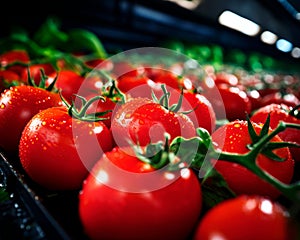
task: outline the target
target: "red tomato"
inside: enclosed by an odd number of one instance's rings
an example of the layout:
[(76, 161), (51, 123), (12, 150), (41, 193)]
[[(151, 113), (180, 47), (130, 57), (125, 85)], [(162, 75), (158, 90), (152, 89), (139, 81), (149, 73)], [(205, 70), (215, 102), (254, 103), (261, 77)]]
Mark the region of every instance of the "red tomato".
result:
[[(165, 141), (165, 133), (170, 133), (170, 141), (178, 136), (182, 136), (188, 138), (195, 136), (195, 128), (191, 120), (183, 114), (173, 112), (168, 110), (158, 103), (148, 100), (142, 100), (138, 98), (124, 104), (116, 113), (112, 121), (112, 129), (113, 133), (122, 144), (128, 145), (128, 139), (143, 146), (147, 145), (151, 142), (154, 143), (158, 141)], [(129, 105), (130, 112), (129, 114), (126, 109), (124, 114), (123, 109), (128, 107), (125, 105)]]
[(0, 92), (1, 92), (5, 89), (9, 88), (14, 82), (18, 84), (19, 86), (20, 82), (19, 80), (19, 76), (16, 72), (9, 70), (4, 70), (0, 71)]
[(193, 240), (232, 239), (251, 239), (262, 240), (271, 239), (286, 240), (295, 239), (295, 229), (292, 229), (289, 214), (285, 208), (279, 204), (261, 196), (249, 196), (244, 195), (224, 201), (217, 205), (206, 213), (196, 228)]
[[(191, 234), (201, 211), (202, 203), (201, 187), (195, 174), (189, 169), (184, 169), (183, 174), (164, 171), (156, 171), (148, 164), (142, 162), (127, 149), (119, 148), (114, 148), (111, 152), (107, 152), (103, 156), (96, 164), (88, 177), (84, 182), (82, 190), (79, 196), (79, 214), (85, 233), (92, 239), (187, 239)], [(175, 180), (166, 176), (172, 176), (176, 174)], [(153, 184), (158, 184), (152, 191), (151, 189)], [(165, 185), (160, 185), (163, 181)], [(150, 186), (148, 190), (146, 186)]]
[(150, 143), (150, 142), (154, 143), (158, 141), (162, 141), (165, 139), (164, 134), (166, 132), (170, 134), (170, 141), (172, 141), (175, 137), (180, 136), (187, 138), (190, 138), (196, 135), (194, 124), (191, 121), (186, 115), (179, 113), (175, 113), (171, 111), (166, 109), (158, 103), (149, 103), (136, 109), (132, 115), (131, 123), (129, 125), (129, 132), (131, 136), (135, 143), (139, 143), (143, 146)]
[(7, 89), (1, 94), (0, 101), (0, 133), (1, 131), (0, 145), (4, 150), (9, 151), (16, 151), (18, 148), (19, 140), (21, 136), (21, 132), (29, 120), (37, 113), (42, 110), (50, 107), (62, 105), (61, 99), (57, 93), (53, 93), (45, 90), (45, 89), (38, 88), (22, 85), (24, 86), (18, 86)]
[(227, 85), (221, 84), (223, 85), (218, 85), (218, 90), (221, 97), (221, 98), (217, 97), (213, 94), (208, 93), (204, 94), (208, 99), (211, 103), (215, 111), (217, 118), (218, 119), (222, 118), (223, 112), (225, 107), (226, 118), (230, 121), (238, 119), (242, 120), (246, 119), (246, 113), (250, 113), (251, 109), (251, 103), (245, 91), (242, 90), (237, 87), (228, 87)]
[[(90, 105), (90, 106), (87, 110), (87, 112), (88, 114), (99, 113), (107, 111), (110, 111), (104, 115), (100, 117), (105, 118), (107, 119), (101, 121), (110, 129), (112, 117), (112, 113), (114, 110), (116, 106), (116, 102), (115, 102), (110, 98), (105, 96), (102, 98), (104, 98), (105, 99), (96, 101)], [(88, 100), (92, 98), (93, 97), (98, 96), (95, 94), (91, 94), (85, 98)], [(76, 97), (74, 102), (77, 104), (79, 99), (77, 99)], [(78, 105), (79, 108), (81, 105), (81, 100), (80, 103)]]
[[(246, 194), (256, 194), (273, 198), (279, 197), (280, 193), (276, 189), (245, 168), (237, 164), (220, 160), (217, 160), (214, 168), (222, 175), (229, 186), (237, 195)], [(248, 126), (247, 121), (238, 120), (227, 123), (219, 128), (211, 135), (214, 143), (214, 147), (223, 151), (231, 153), (244, 154), (249, 152), (248, 145), (252, 143), (248, 130)], [(273, 160), (261, 154), (258, 155), (256, 161), (257, 165), (274, 177), (285, 183), (290, 183), (294, 172), (294, 161), (291, 156), (290, 152), (288, 148), (282, 148), (272, 151), (285, 160), (281, 162)], [(258, 134), (263, 126), (253, 123), (253, 127)], [(283, 142), (278, 136), (275, 136), (272, 141), (277, 142)]]
[(268, 94), (261, 98), (260, 103), (260, 107), (268, 105), (273, 103), (277, 104), (281, 104), (282, 103), (286, 105), (294, 107), (300, 104), (300, 100), (292, 93), (284, 94), (283, 96), (278, 90), (277, 92)]
[(118, 62), (113, 62), (113, 65), (112, 74), (117, 78), (124, 76), (139, 76), (145, 73), (143, 66), (134, 66), (128, 62), (124, 61), (120, 61)]
[[(30, 65), (29, 68), (31, 78), (33, 79), (36, 85), (39, 85), (41, 78), (41, 70), (42, 68), (44, 72), (46, 76), (47, 76), (55, 72), (55, 71), (54, 67), (50, 64), (33, 64), (35, 65)], [(21, 79), (24, 83), (28, 83), (28, 69), (26, 68), (25, 67), (21, 73)]]
[(55, 85), (57, 89), (60, 89), (63, 97), (69, 102), (71, 103), (74, 94), (77, 94), (82, 85), (84, 81), (84, 77), (81, 76), (77, 73), (71, 70), (61, 70), (61, 71), (50, 74), (48, 79), (47, 80), (47, 84), (49, 85), (53, 82), (54, 78), (58, 75)]
[[(93, 95), (99, 95), (101, 92), (103, 88), (105, 82), (104, 82), (102, 77), (97, 74), (87, 74), (83, 76), (82, 75), (82, 80), (79, 80), (79, 82), (82, 81), (81, 85), (79, 87), (77, 94), (83, 97), (87, 97)], [(76, 90), (75, 88), (74, 90)]]
[(144, 76), (139, 76), (123, 75), (122, 77), (118, 78), (117, 85), (118, 88), (123, 92), (127, 94), (130, 92), (130, 95), (133, 97), (151, 97), (151, 88), (148, 84), (149, 81), (151, 81), (148, 77)]
[[(13, 49), (1, 54), (0, 57), (0, 66), (3, 67), (8, 67), (6, 66), (15, 62), (29, 63), (30, 59), (29, 55), (28, 54), (25, 50), (19, 49)], [(26, 68), (26, 67), (19, 65), (15, 65), (10, 67), (9, 66), (9, 70), (13, 71), (20, 75), (24, 68)]]
[(239, 82), (238, 77), (233, 74), (225, 72), (217, 72), (216, 74), (215, 72), (214, 80), (217, 85), (222, 84), (226, 84), (230, 86), (237, 86)]
[(114, 65), (113, 66), (113, 62), (108, 59), (92, 59), (94, 60), (90, 60), (85, 62), (87, 66), (88, 66), (92, 68), (102, 69), (105, 70), (110, 71), (112, 70)]
[(146, 65), (146, 64), (142, 67), (144, 67), (145, 75), (152, 80), (156, 79), (158, 77), (163, 74), (165, 74), (166, 71), (164, 66), (162, 65)]
[(53, 107), (40, 112), (34, 116), (24, 129), (21, 138), (19, 148), (19, 154), (21, 163), (25, 171), (35, 182), (48, 189), (55, 190), (64, 190), (79, 189), (84, 179), (87, 175), (89, 171), (104, 152), (112, 149), (112, 142), (111, 133), (102, 121), (90, 122), (74, 119), (69, 115), (67, 107)]
[[(200, 127), (204, 128), (211, 133), (215, 130), (216, 124), (216, 116), (213, 108), (211, 104), (205, 96), (201, 94), (185, 91), (183, 93), (183, 97), (182, 106), (179, 111), (180, 112), (186, 112), (191, 111), (190, 113), (186, 113), (187, 116), (191, 119), (194, 124), (195, 127)], [(170, 101), (170, 105), (178, 103), (179, 99), (181, 93), (178, 91), (171, 91)]]
[(251, 103), (250, 106), (251, 104), (251, 112), (253, 112), (254, 111), (260, 107), (260, 103), (261, 97), (260, 92), (256, 90), (249, 90), (248, 92), (247, 90), (247, 95)]
[(169, 71), (166, 71), (155, 77), (157, 78), (152, 79), (154, 82), (162, 84), (166, 84), (166, 86), (167, 86), (174, 89), (179, 89), (179, 87), (180, 79), (178, 75), (174, 73)]
[[(272, 104), (265, 106), (258, 109), (253, 114), (251, 118), (251, 121), (258, 123), (264, 123), (266, 120), (269, 114), (270, 114), (270, 127), (274, 129), (275, 128), (276, 128), (280, 121), (285, 121), (283, 122), (291, 123), (300, 124), (300, 119), (298, 119), (290, 114), (292, 107), (290, 107), (284, 104)], [(296, 143), (300, 145), (300, 131), (296, 129), (290, 128), (289, 128), (278, 134), (283, 141)], [(290, 150), (294, 160), (299, 161), (300, 161), (300, 149), (296, 147), (292, 147), (294, 148), (290, 148)]]
[(114, 139), (114, 140), (118, 146), (124, 146), (128, 145), (128, 139), (127, 137), (130, 136), (129, 129), (129, 125), (131, 121), (133, 112), (140, 106), (153, 102), (150, 99), (146, 98), (130, 98), (126, 103), (121, 105), (117, 105), (112, 114), (111, 129)]

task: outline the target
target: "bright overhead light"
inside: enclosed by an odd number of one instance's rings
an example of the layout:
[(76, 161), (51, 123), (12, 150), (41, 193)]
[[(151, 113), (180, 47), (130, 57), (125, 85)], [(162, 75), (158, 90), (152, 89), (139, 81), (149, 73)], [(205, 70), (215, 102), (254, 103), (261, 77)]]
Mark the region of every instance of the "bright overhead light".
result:
[(258, 34), (260, 30), (260, 26), (254, 22), (241, 16), (237, 14), (230, 11), (226, 10), (219, 16), (219, 23), (223, 25), (233, 29), (241, 32), (245, 34), (250, 36), (254, 36)]
[(277, 35), (269, 31), (264, 31), (261, 35), (261, 39), (263, 42), (271, 45), (275, 43), (278, 37), (277, 36)]
[(291, 51), (293, 47), (292, 43), (291, 43), (288, 41), (284, 39), (279, 39), (276, 43), (276, 45), (277, 49), (278, 49), (283, 52), (289, 52)]
[(291, 53), (292, 57), (296, 58), (300, 58), (300, 48), (296, 47), (294, 48), (293, 49)]

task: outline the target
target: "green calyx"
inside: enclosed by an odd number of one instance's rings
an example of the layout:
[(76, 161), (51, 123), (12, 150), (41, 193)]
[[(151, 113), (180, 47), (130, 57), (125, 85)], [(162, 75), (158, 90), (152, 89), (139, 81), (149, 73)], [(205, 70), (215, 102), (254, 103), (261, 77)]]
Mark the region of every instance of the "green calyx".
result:
[[(170, 106), (170, 92), (167, 91), (166, 86), (167, 85), (163, 84), (161, 86), (163, 93), (163, 95), (158, 99), (152, 90), (152, 97), (154, 101), (158, 103), (166, 109), (176, 113), (179, 112), (183, 102), (183, 88), (179, 97), (178, 102)], [(193, 112), (196, 109), (192, 109), (192, 110), (186, 111), (182, 111), (179, 113), (186, 114)]]
[(158, 169), (159, 169), (165, 166), (170, 163), (172, 164), (176, 161), (176, 157), (174, 153), (175, 152), (170, 151), (169, 143), (170, 136), (166, 132), (165, 137), (165, 144), (161, 141), (160, 141), (156, 143), (152, 143), (143, 148), (138, 145), (132, 145), (132, 149), (133, 148), (138, 159), (145, 163), (150, 164), (153, 168)]
[(101, 101), (105, 101), (104, 97), (99, 95), (87, 100), (83, 97), (78, 95), (74, 95), (81, 101), (81, 106), (79, 109), (75, 107), (75, 103), (73, 99), (71, 104), (69, 104), (63, 97), (61, 93), (61, 91), (59, 91), (60, 96), (63, 102), (66, 106), (68, 109), (68, 114), (72, 117), (83, 121), (94, 122), (106, 120), (108, 119), (101, 116), (103, 116), (112, 111), (110, 110), (101, 112), (97, 112), (88, 114), (87, 111), (91, 105), (95, 102), (99, 100)]
[(27, 72), (28, 84), (31, 86), (41, 88), (51, 92), (51, 91), (55, 91), (55, 84), (57, 80), (58, 76), (57, 74), (56, 76), (52, 82), (49, 86), (46, 86), (46, 81), (48, 77), (45, 74), (44, 70), (41, 67), (40, 71), (41, 75), (41, 79), (38, 85), (36, 84), (34, 80), (31, 76), (29, 67), (27, 68)]
[(177, 137), (170, 142), (170, 137), (168, 133), (165, 133), (165, 142), (161, 141), (156, 143), (152, 143), (143, 148), (138, 145), (131, 144), (135, 152), (137, 157), (142, 161), (149, 164), (156, 169), (159, 169), (169, 164), (168, 169), (170, 171), (177, 171), (183, 168), (185, 168), (191, 165), (195, 168), (199, 169), (203, 163), (203, 159), (204, 159), (212, 143), (210, 136), (208, 131), (202, 128), (197, 128), (197, 136), (188, 139), (181, 137)]
[(105, 71), (101, 70), (99, 72), (107, 81), (105, 85), (103, 86), (102, 91), (102, 95), (112, 100), (113, 102), (118, 103), (124, 104), (126, 101), (126, 96), (116, 85), (116, 80), (114, 79), (110, 76)]
[[(270, 128), (270, 114), (268, 114), (268, 116), (259, 134), (257, 134), (249, 117), (250, 116), (247, 116), (248, 130), (252, 143), (247, 146), (250, 150), (254, 148), (257, 143), (262, 139), (267, 136)], [(294, 143), (288, 142), (267, 142), (260, 152), (267, 157), (275, 161), (277, 161), (281, 162), (285, 160), (274, 153), (273, 150), (286, 147), (299, 147), (299, 145)]]

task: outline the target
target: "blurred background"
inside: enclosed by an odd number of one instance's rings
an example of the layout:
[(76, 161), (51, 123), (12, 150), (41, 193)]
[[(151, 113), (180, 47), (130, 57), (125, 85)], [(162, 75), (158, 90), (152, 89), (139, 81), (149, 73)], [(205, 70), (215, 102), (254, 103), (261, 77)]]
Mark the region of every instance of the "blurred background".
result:
[(16, 28), (22, 27), (33, 32), (50, 16), (55, 16), (60, 20), (62, 29), (77, 28), (85, 28), (97, 34), (108, 51), (112, 53), (137, 47), (156, 46), (165, 46), (185, 53), (194, 57), (198, 57), (208, 62), (213, 61), (222, 63), (230, 61), (253, 70), (261, 69), (282, 70), (298, 72), (300, 64), (300, 1), (296, 0), (171, 0), (118, 0), (102, 1), (88, 0), (77, 2), (54, 0), (50, 2), (41, 1), (37, 2), (29, 1), (16, 2), (10, 1), (1, 16), (2, 28), (0, 35), (4, 36)]

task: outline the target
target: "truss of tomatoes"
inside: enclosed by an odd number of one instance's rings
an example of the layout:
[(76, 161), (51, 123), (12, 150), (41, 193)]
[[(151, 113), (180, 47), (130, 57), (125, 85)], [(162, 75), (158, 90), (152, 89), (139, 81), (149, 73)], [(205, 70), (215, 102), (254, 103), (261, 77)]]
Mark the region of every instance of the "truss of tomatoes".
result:
[[(259, 102), (258, 98), (253, 97), (237, 76), (224, 72), (210, 75), (200, 81), (191, 76), (178, 76), (170, 71), (148, 66), (139, 66), (138, 70), (126, 62), (115, 63), (109, 74), (99, 71), (99, 75), (89, 76), (74, 70), (62, 68), (58, 71), (46, 64), (31, 65), (29, 69), (16, 63), (5, 67), (9, 61), (22, 61), (27, 64), (31, 59), (23, 52), (13, 51), (0, 56), (3, 91), (0, 100), (0, 146), (5, 151), (18, 153), (21, 166), (27, 175), (42, 188), (52, 191), (78, 191), (78, 214), (85, 234), (91, 239), (175, 239), (248, 238), (278, 236), (282, 239), (289, 239), (297, 234), (289, 210), (277, 200), (284, 196), (291, 200), (297, 199), (297, 187), (289, 189), (289, 184), (296, 180), (295, 167), (298, 161), (297, 155), (299, 123), (298, 102), (289, 103), (274, 98), (273, 108), (267, 108), (266, 100)], [(280, 120), (287, 122), (290, 129), (277, 129)], [(238, 231), (234, 231), (237, 223), (227, 218), (232, 213), (238, 219)], [(125, 67), (127, 72), (120, 76), (116, 73)], [(257, 222), (266, 227), (255, 230)], [(228, 120), (220, 126), (218, 120)], [(90, 69), (89, 63), (85, 63), (85, 68)]]

